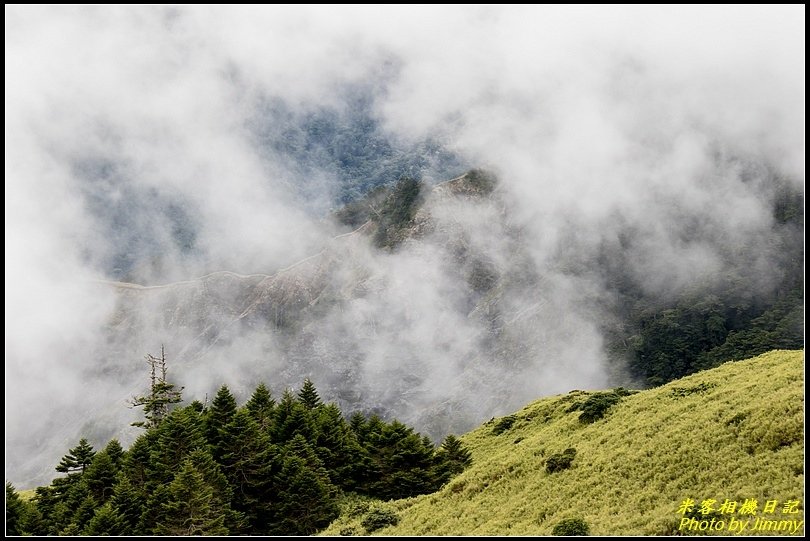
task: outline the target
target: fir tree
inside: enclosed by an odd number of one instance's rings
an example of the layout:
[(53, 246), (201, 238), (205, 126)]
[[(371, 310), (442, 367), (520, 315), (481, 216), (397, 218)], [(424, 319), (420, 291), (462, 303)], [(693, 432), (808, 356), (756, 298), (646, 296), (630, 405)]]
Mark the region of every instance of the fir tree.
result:
[(157, 443), (150, 453), (150, 467), (149, 474), (156, 483), (166, 483), (170, 482), (183, 463), (193, 451), (206, 447), (201, 430), (199, 415), (191, 409), (183, 408), (171, 413), (162, 423), (158, 430)]
[(368, 418), (365, 424), (363, 437), (361, 441), (366, 446), (373, 446), (378, 441), (387, 425), (378, 415), (375, 414)]
[(81, 535), (81, 530), (79, 526), (75, 523), (70, 523), (57, 533), (60, 536), (73, 536), (73, 537)]
[[(336, 516), (338, 487), (388, 499), (427, 493), (468, 464), (471, 456), (455, 437), (448, 437), (436, 453), (430, 440), (397, 421), (387, 424), (378, 417), (355, 414), (348, 424), (336, 404), (322, 405), (311, 381), (307, 380), (298, 398), (288, 389), (277, 406), (265, 386), (260, 385), (244, 408), (237, 409), (231, 392), (223, 385), (208, 411), (198, 403), (168, 413), (141, 435), (126, 453), (115, 439), (96, 455), (85, 438), (62, 459), (57, 469), (68, 476), (55, 478), (51, 486), (39, 488), (32, 504), (22, 503), (11, 485), (7, 485), (7, 521), (12, 531), (21, 532), (20, 505), (30, 519), (24, 533), (55, 535), (248, 534), (311, 534), (325, 526)], [(207, 444), (209, 434), (216, 447)], [(212, 453), (215, 448), (220, 454), (216, 460)]]
[(213, 488), (218, 499), (225, 504), (230, 504), (233, 494), (233, 489), (223, 471), (221, 465), (214, 460), (208, 447), (202, 447), (191, 452), (188, 458), (203, 477), (204, 481)]
[(115, 536), (123, 534), (132, 534), (132, 532), (127, 530), (124, 526), (122, 519), (117, 510), (112, 504), (108, 503), (98, 509), (83, 531), (83, 535), (96, 536)]
[(358, 444), (358, 454), (352, 467), (352, 484), (358, 492), (369, 493), (370, 484), (378, 480), (382, 472), (380, 462), (370, 456), (375, 453), (375, 444), (379, 439), (381, 433), (386, 425), (376, 414), (368, 418), (361, 412), (357, 412), (350, 418), (350, 426)]
[(232, 534), (243, 533), (247, 523), (244, 514), (233, 508), (233, 488), (224, 474), (220, 465), (213, 458), (209, 448), (204, 448), (193, 451), (188, 457), (194, 466), (201, 474), (205, 482), (212, 487), (218, 505), (225, 511), (225, 526)]
[(21, 499), (13, 486), (10, 482), (6, 482), (6, 535), (15, 536), (23, 534), (22, 525), (24, 521), (25, 509), (25, 504)]
[(95, 454), (92, 447), (85, 438), (81, 438), (78, 445), (69, 451), (61, 460), (59, 464), (55, 468), (58, 472), (70, 474), (75, 472), (84, 473), (85, 470), (91, 463)]
[(298, 402), (290, 390), (285, 390), (282, 399), (276, 408), (275, 413), (275, 418), (272, 430), (272, 438), (273, 442), (282, 445), (289, 441), (296, 434), (301, 434), (310, 442), (313, 438), (313, 429), (311, 415), (311, 410), (307, 409), (302, 403)]
[(285, 389), (279, 402), (275, 409), (273, 427), (273, 441), (276, 443), (284, 443), (283, 434), (280, 433), (280, 429), (291, 414), (297, 403), (296, 398), (290, 389)]
[(117, 439), (111, 439), (108, 443), (103, 450), (111, 459), (116, 467), (120, 469), (124, 456), (125, 452), (120, 443)]
[(194, 466), (191, 460), (186, 460), (174, 480), (169, 487), (170, 500), (163, 504), (163, 518), (156, 526), (155, 533), (159, 535), (225, 535), (229, 533), (224, 524), (225, 515), (217, 504), (213, 488), (206, 483), (202, 475)]
[(352, 414), (349, 420), (349, 425), (352, 430), (355, 434), (357, 438), (360, 442), (364, 441), (366, 432), (366, 417), (363, 413), (358, 411)]
[(228, 481), (234, 490), (233, 508), (243, 514), (252, 532), (265, 534), (273, 517), (272, 503), (276, 497), (273, 482), (273, 466), (277, 452), (275, 446), (271, 444), (269, 438), (258, 426), (246, 409), (240, 409), (229, 424), (222, 431), (224, 444), (221, 462), (223, 471)]
[(200, 401), (195, 399), (187, 406), (191, 409), (197, 413), (200, 414), (204, 413), (206, 408), (204, 404)]
[(307, 409), (312, 410), (316, 409), (321, 404), (321, 400), (318, 394), (314, 384), (309, 378), (306, 378), (301, 389), (298, 391), (298, 398), (299, 402), (304, 405)]
[(350, 490), (354, 488), (356, 478), (362, 473), (358, 469), (362, 467), (361, 458), (362, 450), (353, 431), (349, 427), (343, 417), (339, 408), (332, 403), (321, 408), (316, 418), (316, 430), (315, 451), (328, 470), (330, 479), (337, 485), (346, 490)]
[(260, 383), (255, 390), (251, 397), (246, 404), (246, 408), (258, 425), (260, 430), (267, 432), (270, 430), (272, 424), (275, 405), (275, 401), (270, 392), (264, 383)]
[(329, 481), (328, 474), (323, 463), (314, 451), (312, 447), (301, 434), (296, 434), (283, 448), (285, 456), (291, 455), (300, 458), (307, 467), (322, 477), (322, 480)]
[[(91, 494), (87, 494), (73, 514), (71, 523), (79, 532), (84, 529), (93, 517), (99, 505)], [(67, 534), (59, 534), (63, 536)], [(73, 536), (77, 534), (69, 534)]]
[(23, 508), (24, 512), (22, 517), (21, 530), (21, 535), (44, 536), (48, 533), (46, 524), (41, 511), (38, 506), (38, 502), (35, 499), (27, 502), (23, 501)]
[(149, 467), (152, 450), (157, 446), (157, 441), (158, 435), (157, 431), (150, 430), (136, 439), (123, 458), (122, 470), (135, 488), (142, 491), (147, 485), (149, 478)]
[(446, 437), (441, 447), (436, 454), (436, 481), (438, 486), (442, 485), (452, 477), (462, 472), (472, 461), (471, 454), (456, 436), (451, 434)]
[(166, 379), (167, 375), (167, 366), (164, 347), (161, 345), (161, 357), (155, 357), (148, 353), (145, 357), (146, 361), (150, 366), (150, 395), (138, 396), (133, 398), (131, 404), (136, 407), (143, 406), (146, 421), (132, 423), (135, 426), (149, 428), (158, 426), (168, 414), (171, 404), (179, 403), (182, 399), (181, 395), (182, 387), (178, 389)]
[(379, 434), (372, 434), (370, 440), (370, 453), (374, 463), (373, 474), (367, 486), (368, 493), (383, 499), (398, 499), (427, 493), (435, 489), (433, 462), (434, 451), (431, 442), (425, 441), (410, 428), (397, 421), (393, 421), (390, 425), (385, 425)]
[(456, 436), (451, 434), (447, 436), (441, 446), (441, 450), (445, 455), (448, 460), (460, 465), (462, 469), (470, 465), (472, 461), (471, 454)]
[(38, 487), (35, 491), (34, 503), (41, 516), (41, 521), (37, 529), (33, 529), (30, 533), (36, 535), (56, 535), (62, 526), (57, 523), (57, 509), (60, 503), (60, 499), (55, 488), (49, 486), (47, 487)]
[(82, 479), (93, 497), (98, 502), (103, 503), (107, 501), (112, 495), (118, 469), (110, 456), (104, 450), (95, 455), (92, 463), (87, 469)]
[(155, 527), (166, 518), (168, 513), (165, 506), (171, 499), (170, 489), (168, 484), (160, 484), (151, 492), (143, 507), (143, 511), (137, 526), (137, 530), (140, 534), (145, 535), (155, 533)]
[(122, 533), (131, 534), (138, 534), (137, 528), (141, 515), (143, 511), (144, 497), (132, 484), (126, 475), (120, 474), (118, 480), (114, 487), (113, 496), (110, 503), (115, 509), (118, 515)]
[(221, 458), (223, 444), (221, 432), (224, 427), (233, 419), (237, 409), (236, 401), (226, 385), (222, 385), (218, 391), (209, 409), (206, 414), (205, 433), (208, 443), (212, 446), (214, 458), (218, 460)]
[(338, 508), (334, 497), (335, 487), (324, 481), (322, 476), (308, 467), (302, 459), (289, 453), (283, 460), (282, 467), (278, 475), (276, 485), (278, 486), (277, 503), (274, 508), (277, 519), (271, 529), (271, 534), (284, 535), (309, 535), (328, 525), (338, 514)]

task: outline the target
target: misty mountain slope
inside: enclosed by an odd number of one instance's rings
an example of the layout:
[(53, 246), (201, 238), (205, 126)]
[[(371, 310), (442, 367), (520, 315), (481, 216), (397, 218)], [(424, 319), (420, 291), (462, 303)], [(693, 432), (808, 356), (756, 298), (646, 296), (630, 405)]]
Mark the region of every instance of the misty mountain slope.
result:
[[(785, 295), (781, 286), (764, 295), (756, 290), (757, 267), (728, 266), (742, 278), (728, 281), (729, 287), (697, 286), (679, 296), (645, 292), (635, 279), (634, 241), (594, 253), (574, 237), (552, 262), (537, 261), (536, 241), (518, 215), (516, 203), (491, 174), (476, 170), (431, 187), (411, 179), (372, 192), (335, 214), (353, 229), (330, 239), (316, 253), (276, 273), (244, 275), (226, 271), (161, 286), (143, 286), (118, 282), (94, 283), (111, 300), (101, 333), (91, 342), (92, 371), (74, 372), (82, 390), (104, 382), (104, 396), (73, 407), (39, 424), (35, 441), (51, 441), (49, 462), (32, 453), (22, 453), (10, 463), (13, 471), (26, 471), (22, 487), (49, 478), (49, 464), (79, 432), (103, 440), (116, 436), (128, 442), (136, 432), (118, 430), (136, 416), (126, 403), (145, 386), (143, 355), (166, 345), (172, 379), (199, 396), (212, 395), (218, 382), (226, 382), (241, 399), (259, 381), (267, 381), (276, 394), (310, 376), (328, 400), (336, 400), (345, 411), (362, 410), (404, 420), (436, 439), (470, 429), (482, 420), (511, 410), (535, 396), (575, 389), (629, 384), (628, 365), (662, 374), (691, 371), (685, 353), (700, 357), (700, 368), (776, 347), (798, 347), (803, 339), (802, 281)], [(772, 245), (745, 247), (753, 255), (767, 250), (792, 261), (799, 261), (802, 213), (794, 213), (771, 232)], [(801, 277), (801, 265), (785, 265), (783, 282)]]
[[(780, 513), (786, 500), (802, 500), (804, 492), (803, 351), (773, 351), (755, 358), (731, 363), (621, 398), (618, 403), (607, 409), (603, 418), (589, 424), (580, 420), (584, 403), (599, 393), (575, 391), (531, 403), (513, 414), (511, 426), (496, 418), (460, 438), (472, 453), (472, 465), (435, 494), (371, 505), (397, 514), (399, 524), (375, 531), (381, 535), (549, 535), (560, 521), (570, 518), (583, 518), (594, 535), (670, 535), (679, 533), (679, 504), (688, 498), (696, 501), (695, 511), (703, 500), (715, 499), (715, 513), (705, 518), (726, 518), (716, 511), (726, 499), (741, 503), (750, 497), (759, 501), (757, 516), (734, 515), (735, 519), (750, 520), (747, 534), (752, 532), (756, 518), (803, 521), (804, 509), (790, 516)], [(361, 535), (367, 531), (362, 525), (368, 506), (347, 511), (323, 533), (334, 535)], [(547, 468), (552, 456), (570, 447), (577, 451), (569, 467), (550, 473)], [(779, 501), (774, 515), (762, 513), (767, 500)], [(704, 520), (697, 512), (688, 515)]]
[[(542, 377), (553, 386), (594, 385), (605, 379), (590, 359), (565, 361), (558, 333), (567, 333), (575, 312), (565, 308), (567, 302), (535, 268), (495, 189), (495, 179), (487, 173), (474, 171), (430, 188), (414, 182), (408, 205), (414, 207), (402, 211), (395, 186), (381, 211), (395, 216), (394, 221), (376, 217), (350, 233), (334, 238), (321, 252), (270, 276), (215, 273), (200, 279), (157, 287), (111, 284), (117, 295), (115, 314), (109, 326), (110, 359), (122, 359), (145, 343), (165, 343), (175, 360), (171, 368), (185, 384), (200, 368), (222, 373), (238, 390), (258, 378), (269, 380), (278, 389), (308, 375), (316, 379), (323, 392), (351, 408), (377, 411), (415, 422), (437, 438), (449, 431), (467, 428), (485, 416), (515, 405), (516, 397), (538, 392), (532, 381)], [(378, 248), (381, 228), (387, 227), (381, 255)], [(472, 408), (468, 396), (480, 396)], [(564, 318), (555, 317), (561, 310), (570, 313)], [(599, 342), (594, 332), (586, 339)], [(508, 378), (496, 377), (508, 370)]]
[[(633, 285), (632, 247), (607, 252), (625, 263), (604, 265), (563, 254), (550, 268), (541, 267), (532, 252), (534, 248), (513, 216), (513, 205), (490, 172), (475, 170), (432, 187), (408, 178), (390, 187), (376, 190), (336, 214), (337, 218), (358, 228), (332, 239), (320, 252), (272, 275), (211, 274), (200, 279), (159, 287), (115, 286), (118, 298), (108, 340), (108, 359), (138, 358), (138, 347), (159, 341), (169, 346), (181, 382), (193, 381), (198, 369), (219, 374), (238, 391), (266, 378), (278, 390), (307, 376), (316, 377), (323, 391), (349, 409), (363, 409), (403, 418), (437, 438), (450, 431), (464, 430), (492, 413), (506, 411), (536, 393), (630, 381), (623, 367), (629, 354), (634, 368), (676, 377), (696, 369), (682, 364), (687, 346), (690, 355), (703, 354), (701, 369), (756, 350), (801, 345), (802, 327), (795, 333), (795, 307), (804, 295), (791, 294), (775, 322), (790, 331), (754, 334), (754, 344), (718, 349), (729, 335), (739, 344), (742, 332), (780, 298), (749, 291), (755, 278), (743, 265), (727, 264), (739, 277), (721, 286), (695, 284), (671, 301)], [(789, 223), (773, 234), (784, 246), (784, 255), (796, 250), (794, 224)], [(617, 279), (626, 285), (606, 286), (603, 282)], [(628, 304), (634, 312), (622, 314)]]

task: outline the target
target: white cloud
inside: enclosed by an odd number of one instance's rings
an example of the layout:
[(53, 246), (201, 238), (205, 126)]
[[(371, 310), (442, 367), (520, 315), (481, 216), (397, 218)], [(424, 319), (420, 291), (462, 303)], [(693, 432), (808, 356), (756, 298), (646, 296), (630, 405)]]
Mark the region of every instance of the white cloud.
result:
[[(108, 316), (112, 300), (94, 281), (105, 276), (104, 262), (118, 247), (89, 207), (86, 163), (108, 163), (115, 169), (107, 189), (123, 198), (133, 191), (179, 202), (193, 215), (197, 236), (194, 256), (177, 250), (164, 210), (139, 206), (140, 217), (164, 261), (149, 275), (155, 280), (182, 280), (214, 270), (270, 273), (319, 250), (332, 233), (295, 193), (300, 180), (280, 162), (260, 155), (248, 127), (262, 97), (274, 96), (295, 107), (340, 104), (336, 90), (346, 83), (373, 82), (386, 72), (375, 106), (387, 129), (398, 137), (414, 138), (442, 132), (455, 151), (500, 172), (511, 227), (519, 229), (534, 263), (553, 285), (537, 317), (546, 324), (531, 347), (543, 347), (576, 369), (565, 371), (542, 359), (525, 371), (523, 395), (562, 390), (575, 378), (595, 386), (606, 380), (600, 341), (589, 303), (599, 292), (558, 270), (560, 252), (588, 251), (626, 226), (640, 232), (637, 273), (651, 289), (680, 287), (723, 266), (716, 243), (744, 244), (764, 239), (771, 221), (761, 174), (756, 182), (743, 182), (746, 159), (754, 164), (769, 163), (801, 186), (804, 168), (804, 7), (347, 7), (194, 7), (6, 7), (6, 443), (15, 454), (32, 423), (104, 393), (105, 379), (84, 380), (96, 331)], [(382, 318), (392, 328), (408, 320), (405, 331), (367, 342), (367, 373), (390, 370), (405, 349), (438, 381), (468, 377), (456, 363), (472, 355), (477, 327), (445, 304), (455, 295), (453, 274), (443, 267), (441, 246), (367, 262), (388, 282), (379, 299), (357, 300), (345, 318)], [(470, 227), (471, 242), (499, 264), (509, 258), (491, 229)], [(703, 239), (685, 243), (681, 226), (689, 220), (701, 224)], [(318, 177), (325, 204), (334, 192), (327, 170)], [(264, 353), (245, 339), (240, 347), (252, 364)], [(434, 336), (434, 329), (443, 326), (455, 329), (453, 335)], [(432, 398), (443, 396), (441, 387), (421, 389)], [(419, 317), (407, 319), (409, 301)]]

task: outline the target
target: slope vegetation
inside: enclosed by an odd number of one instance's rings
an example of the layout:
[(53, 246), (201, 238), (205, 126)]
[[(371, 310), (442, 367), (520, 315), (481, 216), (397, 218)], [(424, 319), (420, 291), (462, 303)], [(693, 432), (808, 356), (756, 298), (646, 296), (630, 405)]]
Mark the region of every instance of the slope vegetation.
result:
[[(397, 524), (375, 530), (376, 535), (547, 535), (564, 519), (579, 518), (586, 522), (592, 535), (661, 535), (678, 533), (680, 503), (689, 497), (696, 501), (694, 516), (703, 500), (718, 500), (710, 517), (751, 520), (745, 534), (752, 532), (757, 519), (804, 520), (803, 351), (773, 351), (745, 361), (733, 362), (677, 380), (658, 388), (631, 394), (601, 394), (578, 391), (534, 402), (508, 418), (494, 419), (461, 438), (472, 452), (473, 465), (434, 494), (389, 502), (370, 503), (359, 510), (355, 501), (324, 533), (336, 535), (365, 534), (363, 520), (372, 512), (393, 511)], [(587, 399), (592, 404), (607, 396), (619, 399), (601, 418), (588, 424), (579, 419)], [(722, 515), (717, 511), (726, 499), (742, 503), (747, 499), (758, 499), (758, 515)], [(549, 474), (548, 468), (568, 447), (577, 450), (571, 465)], [(800, 500), (797, 514), (783, 515), (783, 504), (790, 500)], [(774, 514), (762, 514), (767, 500), (778, 500)]]

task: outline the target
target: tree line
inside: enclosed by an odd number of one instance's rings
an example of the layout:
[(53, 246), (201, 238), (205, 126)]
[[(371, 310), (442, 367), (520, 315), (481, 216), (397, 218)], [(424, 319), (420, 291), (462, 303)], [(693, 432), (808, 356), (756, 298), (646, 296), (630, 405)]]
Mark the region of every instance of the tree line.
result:
[(347, 419), (337, 405), (323, 403), (312, 381), (306, 379), (297, 394), (287, 389), (277, 401), (264, 383), (257, 386), (249, 400), (240, 407), (226, 385), (221, 386), (209, 406), (197, 401), (170, 411), (166, 405), (179, 400), (179, 392), (160, 375), (160, 357), (157, 377), (153, 376), (150, 394), (134, 400), (146, 410), (145, 430), (126, 451), (115, 438), (97, 452), (85, 438), (67, 452), (55, 469), (61, 474), (48, 486), (38, 488), (31, 502), (21, 499), (12, 485), (6, 483), (6, 534), (61, 535), (308, 535), (326, 527), (338, 514), (339, 497), (350, 492), (382, 499), (402, 498), (433, 492), (470, 463), (470, 454), (456, 437), (448, 436), (440, 447), (402, 423), (356, 413)]

